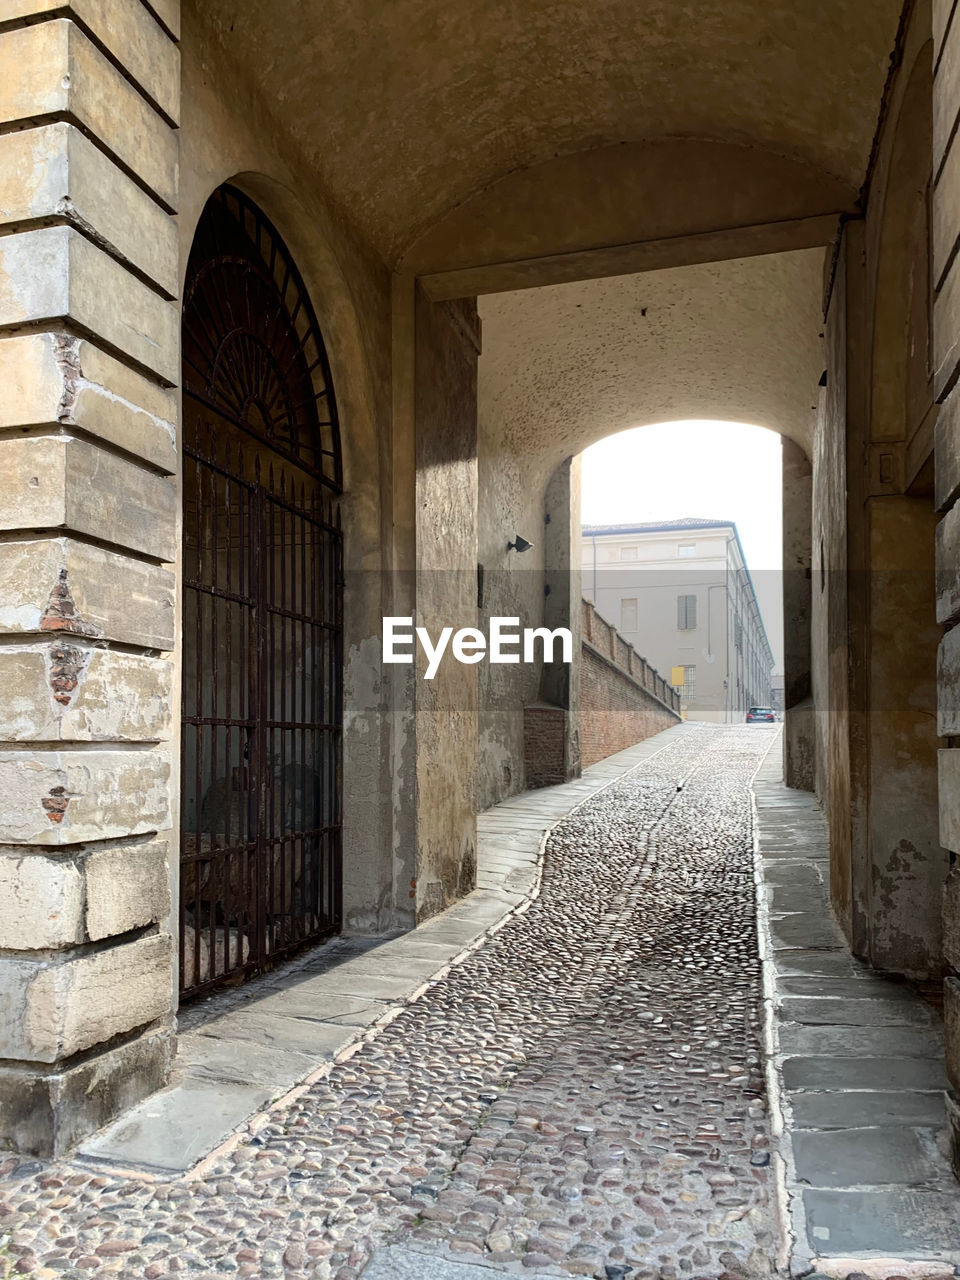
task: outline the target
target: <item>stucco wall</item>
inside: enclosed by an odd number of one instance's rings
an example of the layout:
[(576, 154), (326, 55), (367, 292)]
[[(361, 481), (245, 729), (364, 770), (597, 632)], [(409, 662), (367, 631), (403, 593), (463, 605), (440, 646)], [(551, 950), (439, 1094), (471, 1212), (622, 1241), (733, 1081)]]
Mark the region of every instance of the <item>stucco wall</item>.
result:
[[(416, 300), (417, 622), (436, 635), (443, 626), (475, 626), (477, 614), (477, 414), (476, 367), (479, 345), (479, 330), (474, 302), (432, 303), (420, 292)], [(418, 858), (416, 896), (418, 919), (425, 919), (474, 887), (476, 863), (477, 667), (447, 660), (431, 681), (417, 679), (416, 698)], [(419, 650), (417, 675), (426, 668), (423, 653)]]
[(812, 791), (815, 785), (813, 704), (811, 684), (812, 516), (812, 467), (804, 451), (794, 442), (784, 438), (782, 442), (782, 520), (784, 655), (784, 732), (783, 736), (784, 776), (787, 786)]
[[(391, 388), (391, 298), (389, 274), (326, 198), (323, 185), (251, 81), (237, 97), (237, 70), (223, 44), (192, 4), (184, 10), (182, 43), (180, 270), (184, 274), (196, 224), (208, 196), (226, 180), (248, 191), (278, 228), (305, 280), (327, 347), (340, 414), (345, 483), (342, 503), (345, 567), (344, 614), (344, 738), (343, 761), (344, 831), (343, 878), (345, 928), (360, 931), (389, 927), (412, 918), (408, 871), (396, 846), (388, 773), (389, 683), (382, 675), (379, 636), (385, 573), (392, 551), (392, 494), (386, 480), (393, 441), (381, 424), (389, 419)], [(171, 860), (176, 883), (178, 870), (176, 849)]]
[[(484, 402), (481, 397), (481, 432), (479, 470), (478, 561), (483, 567), (483, 597), (479, 625), (486, 630), (490, 616), (519, 617), (521, 627), (543, 626), (545, 533), (543, 472), (504, 447), (497, 423), (484, 415)], [(479, 707), (477, 777), (477, 804), (481, 810), (525, 789), (523, 708), (540, 697), (540, 662), (516, 665), (483, 663), (479, 671)], [(506, 547), (519, 534), (535, 545), (522, 555)]]
[(935, 657), (939, 634), (933, 588), (934, 520), (932, 461), (935, 379), (930, 365), (928, 267), (930, 251), (924, 193), (929, 176), (931, 137), (929, 9), (918, 5), (903, 38), (871, 170), (864, 218), (847, 221), (829, 284), (826, 329), (826, 388), (822, 393), (813, 462), (813, 677), (817, 731), (816, 789), (830, 816), (831, 888), (835, 907), (855, 953), (879, 966), (916, 976), (936, 975), (942, 965), (939, 902), (947, 865), (937, 830), (936, 777)]
[(850, 804), (847, 667), (846, 459), (845, 440), (847, 409), (846, 372), (846, 264), (848, 254), (856, 252), (847, 241), (839, 259), (825, 327), (827, 383), (821, 393), (813, 460), (813, 568), (811, 666), (816, 732), (815, 765), (816, 793), (829, 818), (831, 849), (831, 898), (841, 922), (849, 934), (851, 913), (849, 808)]

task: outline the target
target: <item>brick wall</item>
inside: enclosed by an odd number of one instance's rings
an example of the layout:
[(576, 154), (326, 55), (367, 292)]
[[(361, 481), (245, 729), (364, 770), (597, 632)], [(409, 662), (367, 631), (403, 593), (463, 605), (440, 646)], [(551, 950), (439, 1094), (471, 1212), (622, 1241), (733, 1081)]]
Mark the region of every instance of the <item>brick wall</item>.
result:
[(524, 708), (524, 752), (527, 789), (537, 788), (566, 781), (565, 760), (565, 722), (567, 711), (563, 708), (542, 703)]
[(580, 677), (580, 717), (581, 757), (583, 768), (680, 722), (679, 700), (671, 687), (595, 610), (592, 604), (583, 600), (583, 634)]

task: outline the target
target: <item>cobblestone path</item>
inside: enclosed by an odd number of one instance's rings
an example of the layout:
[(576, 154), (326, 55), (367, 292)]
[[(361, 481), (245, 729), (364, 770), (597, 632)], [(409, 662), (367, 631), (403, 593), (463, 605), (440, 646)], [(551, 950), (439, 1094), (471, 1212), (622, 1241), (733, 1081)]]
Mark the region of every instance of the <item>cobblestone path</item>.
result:
[(581, 807), (552, 833), (540, 897), (363, 1047), (197, 1180), (160, 1184), (93, 1173), (67, 1165), (5, 1162), (0, 1192), (11, 1261), (17, 1271), (38, 1277), (203, 1275), (305, 1276), (354, 1280), (376, 1247), (390, 1241), (518, 1272), (631, 1279), (768, 1275), (777, 1249), (758, 1038), (759, 962), (756, 950), (749, 781), (772, 737), (764, 728), (692, 728), (636, 771)]

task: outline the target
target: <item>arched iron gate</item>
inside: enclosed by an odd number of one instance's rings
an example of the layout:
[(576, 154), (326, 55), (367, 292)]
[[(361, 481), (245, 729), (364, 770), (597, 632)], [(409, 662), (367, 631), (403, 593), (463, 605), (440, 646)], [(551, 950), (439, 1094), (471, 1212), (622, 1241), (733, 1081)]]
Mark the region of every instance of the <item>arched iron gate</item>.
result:
[(332, 383), (320, 332), (301, 277), (273, 226), (243, 193), (225, 186), (210, 199), (199, 224), (188, 266), (183, 313), (184, 442), (183, 552), (184, 564), (180, 922), (180, 988), (191, 995), (263, 969), (291, 951), (339, 930), (341, 890), (342, 542), (338, 503), (342, 480), (338, 423)]

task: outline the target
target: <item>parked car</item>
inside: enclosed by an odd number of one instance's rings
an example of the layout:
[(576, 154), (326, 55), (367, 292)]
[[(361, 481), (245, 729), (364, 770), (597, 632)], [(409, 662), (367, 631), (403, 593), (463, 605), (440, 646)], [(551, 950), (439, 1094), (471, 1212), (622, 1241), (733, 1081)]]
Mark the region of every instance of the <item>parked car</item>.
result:
[(772, 723), (776, 721), (776, 714), (774, 709), (770, 707), (750, 707), (746, 715), (746, 723)]

